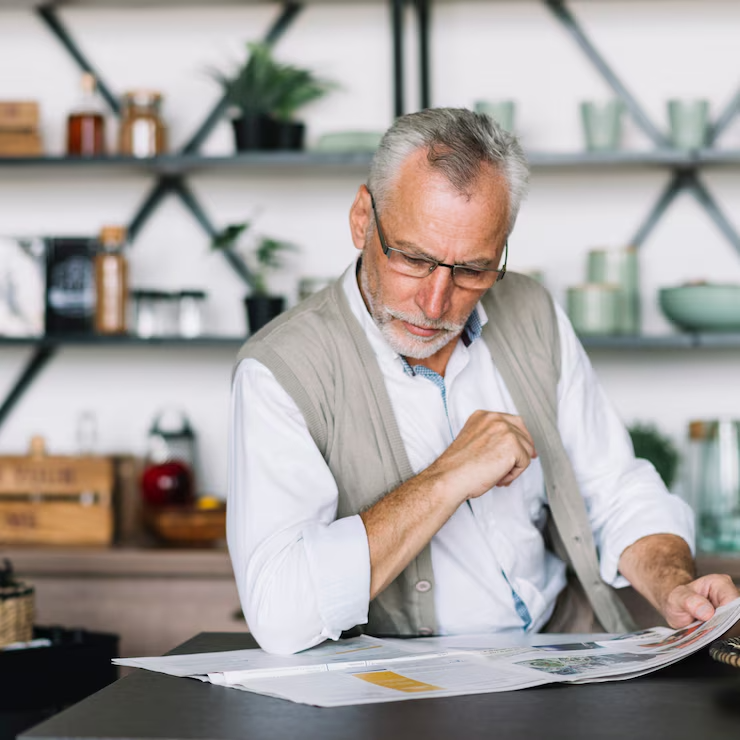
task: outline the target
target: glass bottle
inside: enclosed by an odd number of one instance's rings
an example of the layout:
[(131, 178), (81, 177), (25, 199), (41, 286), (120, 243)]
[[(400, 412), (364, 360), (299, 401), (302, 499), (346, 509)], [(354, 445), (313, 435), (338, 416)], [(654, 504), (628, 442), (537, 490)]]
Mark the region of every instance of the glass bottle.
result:
[(685, 473), (684, 480), (684, 499), (691, 507), (698, 522), (699, 518), (703, 483), (703, 458), (710, 422), (699, 420), (690, 420), (688, 427), (688, 445), (684, 469)]
[(105, 155), (105, 110), (102, 102), (96, 94), (96, 80), (92, 74), (85, 72), (82, 76), (82, 94), (80, 99), (67, 117), (67, 152), (68, 156), (92, 157)]
[(95, 258), (96, 305), (95, 320), (96, 331), (101, 334), (122, 334), (126, 332), (126, 304), (128, 288), (128, 270), (124, 251), (126, 244), (126, 229), (121, 226), (105, 226), (100, 232), (98, 251)]
[(698, 543), (701, 550), (705, 552), (740, 551), (740, 421), (724, 418), (709, 423), (703, 449), (702, 464), (702, 477)]
[(142, 158), (153, 157), (166, 153), (166, 128), (161, 116), (162, 95), (158, 92), (145, 90), (127, 91), (122, 98), (122, 117), (119, 132), (119, 154)]

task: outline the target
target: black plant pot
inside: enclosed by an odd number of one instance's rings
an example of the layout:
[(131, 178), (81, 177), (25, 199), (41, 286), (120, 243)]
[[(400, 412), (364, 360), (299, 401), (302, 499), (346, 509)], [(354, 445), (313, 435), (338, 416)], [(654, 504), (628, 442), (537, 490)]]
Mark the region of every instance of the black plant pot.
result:
[(252, 335), (279, 315), (284, 309), (286, 300), (282, 297), (265, 295), (258, 295), (244, 298), (246, 309), (249, 332)]
[(274, 119), (264, 114), (247, 114), (232, 120), (232, 125), (234, 132), (237, 151), (264, 150), (273, 150), (278, 148), (280, 123)]
[(277, 123), (277, 148), (284, 150), (303, 150), (305, 131), (305, 124), (301, 122), (281, 121)]

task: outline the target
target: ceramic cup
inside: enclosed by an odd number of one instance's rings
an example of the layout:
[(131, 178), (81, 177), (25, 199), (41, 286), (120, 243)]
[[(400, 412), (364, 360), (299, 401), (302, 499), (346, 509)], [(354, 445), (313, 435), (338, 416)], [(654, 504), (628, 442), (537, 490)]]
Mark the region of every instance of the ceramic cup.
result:
[(709, 120), (709, 101), (701, 99), (694, 100), (669, 100), (667, 105), (671, 139), (673, 146), (683, 150), (699, 149), (706, 145)]
[(514, 133), (515, 119), (515, 102), (511, 100), (492, 101), (484, 100), (479, 100), (474, 103), (474, 108), (476, 112), (485, 114), (491, 117), (503, 128), (510, 133)]
[(587, 261), (587, 283), (605, 283), (616, 285), (620, 292), (619, 321), (619, 333), (626, 334), (639, 334), (641, 326), (641, 310), (640, 301), (638, 255), (636, 248), (597, 250), (589, 251)]
[(587, 151), (615, 151), (619, 149), (621, 144), (623, 104), (618, 100), (611, 100), (604, 103), (592, 101), (585, 101), (581, 103), (581, 114), (586, 147)]
[(567, 312), (576, 333), (583, 336), (614, 335), (620, 332), (620, 318), (621, 292), (619, 286), (608, 284), (594, 284), (577, 285), (567, 289)]

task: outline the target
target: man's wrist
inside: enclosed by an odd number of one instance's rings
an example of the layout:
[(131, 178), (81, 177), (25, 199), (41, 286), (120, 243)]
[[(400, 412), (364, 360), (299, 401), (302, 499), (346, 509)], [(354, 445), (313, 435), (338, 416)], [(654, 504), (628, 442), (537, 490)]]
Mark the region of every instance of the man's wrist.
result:
[(639, 593), (648, 599), (663, 615), (670, 595), (678, 586), (690, 584), (695, 578), (695, 565), (688, 545), (682, 538), (671, 534), (653, 534), (639, 539), (624, 550), (619, 561), (619, 570)]
[(448, 470), (438, 459), (416, 477), (430, 493), (432, 497), (442, 505), (451, 508), (453, 512), (468, 499), (467, 491), (463, 483), (464, 479), (459, 470)]
[(657, 581), (654, 587), (654, 595), (655, 605), (664, 615), (670, 596), (677, 587), (689, 585), (695, 578), (695, 573), (684, 568), (678, 567), (677, 568), (663, 571), (660, 577)]

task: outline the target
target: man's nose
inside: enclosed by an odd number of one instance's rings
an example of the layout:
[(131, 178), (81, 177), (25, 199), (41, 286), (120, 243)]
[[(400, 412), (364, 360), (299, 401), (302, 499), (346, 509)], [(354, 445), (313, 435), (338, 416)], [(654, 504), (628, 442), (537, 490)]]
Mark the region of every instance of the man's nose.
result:
[(452, 292), (454, 288), (451, 269), (443, 267), (437, 267), (430, 275), (422, 280), (416, 298), (416, 302), (428, 319), (439, 319), (448, 311)]

